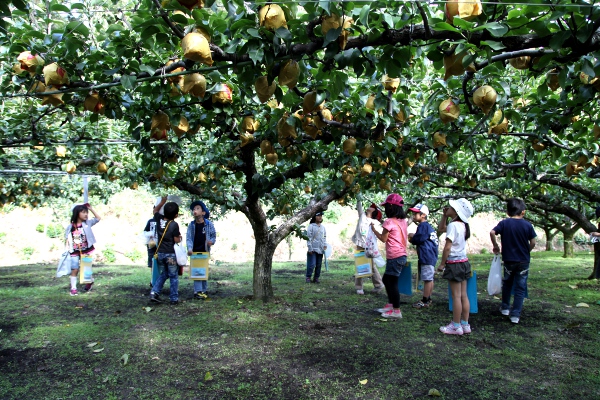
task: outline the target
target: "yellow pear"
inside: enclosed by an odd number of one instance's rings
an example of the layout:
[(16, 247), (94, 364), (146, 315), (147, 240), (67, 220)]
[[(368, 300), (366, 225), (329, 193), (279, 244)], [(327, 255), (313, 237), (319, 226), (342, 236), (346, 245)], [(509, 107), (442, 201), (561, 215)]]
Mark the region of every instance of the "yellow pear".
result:
[(213, 65), (213, 62), (209, 43), (205, 36), (197, 32), (189, 32), (182, 40), (181, 45), (185, 58), (193, 61), (200, 62), (209, 66)]
[(275, 4), (269, 4), (262, 7), (259, 11), (259, 25), (271, 30), (275, 30), (281, 27), (287, 27), (287, 23), (283, 9), (279, 5)]
[(482, 109), (485, 114), (488, 114), (495, 104), (497, 97), (497, 93), (495, 89), (488, 85), (485, 85), (480, 87), (474, 92), (473, 97), (473, 103)]
[(439, 132), (435, 132), (433, 136), (433, 147), (436, 148), (446, 146), (446, 134), (443, 134)]
[(356, 149), (356, 139), (354, 138), (349, 138), (344, 141), (342, 146), (343, 148), (344, 153), (349, 154), (347, 155), (352, 155), (355, 153)]
[(372, 155), (374, 150), (373, 146), (369, 143), (367, 143), (360, 151), (359, 153), (361, 157), (368, 158)]
[(445, 100), (440, 104), (439, 109), (440, 118), (444, 124), (446, 123), (455, 121), (459, 117), (460, 113), (460, 109), (458, 105), (456, 105), (450, 98)]
[(106, 173), (108, 170), (107, 165), (103, 162), (101, 161), (97, 163), (97, 171), (100, 173)]
[(59, 157), (64, 158), (66, 155), (66, 147), (61, 145), (56, 147), (56, 153), (57, 157)]

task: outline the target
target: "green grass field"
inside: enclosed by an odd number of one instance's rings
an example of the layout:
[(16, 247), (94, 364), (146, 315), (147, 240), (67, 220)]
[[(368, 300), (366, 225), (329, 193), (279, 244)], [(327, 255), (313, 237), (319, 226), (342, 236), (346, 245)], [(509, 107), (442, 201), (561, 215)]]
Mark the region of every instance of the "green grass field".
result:
[[(491, 254), (470, 257), (478, 276), (479, 312), (471, 316), (472, 335), (459, 337), (442, 335), (437, 329), (450, 320), (446, 281), (436, 280), (433, 308), (419, 311), (410, 307), (420, 296), (402, 296), (403, 320), (384, 321), (373, 310), (387, 302), (384, 294), (355, 295), (351, 261), (332, 261), (320, 285), (304, 283), (303, 263), (277, 263), (273, 271), (274, 301), (266, 304), (250, 300), (252, 269), (250, 264), (222, 264), (213, 268), (209, 287), (210, 301), (192, 301), (192, 282), (186, 279), (180, 280), (181, 305), (148, 303), (149, 269), (142, 267), (96, 266), (94, 291), (74, 297), (68, 296), (68, 278), (53, 279), (55, 268), (52, 264), (0, 268), (0, 399), (302, 399), (325, 398), (409, 399), (428, 398), (429, 389), (437, 389), (444, 399), (600, 399), (600, 355), (599, 282), (587, 280), (594, 255), (578, 253), (574, 259), (563, 259), (559, 253), (534, 253), (529, 281), (529, 298), (525, 303), (520, 325), (513, 325), (498, 310), (501, 300), (488, 296), (486, 290)], [(368, 293), (372, 287), (370, 281), (364, 287)], [(589, 308), (575, 306), (587, 302)]]

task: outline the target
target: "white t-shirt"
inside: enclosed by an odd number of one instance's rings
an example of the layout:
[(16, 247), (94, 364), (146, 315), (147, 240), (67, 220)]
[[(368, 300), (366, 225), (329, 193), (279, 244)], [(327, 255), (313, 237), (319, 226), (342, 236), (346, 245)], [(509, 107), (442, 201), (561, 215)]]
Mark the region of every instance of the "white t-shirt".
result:
[(447, 225), (446, 239), (451, 240), (452, 244), (449, 256), (447, 261), (451, 261), (467, 259), (466, 246), (465, 234), (466, 230), (464, 222), (454, 221)]

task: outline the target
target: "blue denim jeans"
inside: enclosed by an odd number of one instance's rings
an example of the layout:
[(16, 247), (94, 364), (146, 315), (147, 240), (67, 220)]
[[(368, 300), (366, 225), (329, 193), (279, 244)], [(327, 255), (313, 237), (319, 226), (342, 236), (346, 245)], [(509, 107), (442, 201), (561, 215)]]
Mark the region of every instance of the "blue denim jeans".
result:
[[(504, 274), (502, 286), (502, 304), (501, 308), (504, 310), (510, 309), (510, 316), (520, 317), (527, 286), (527, 281), (530, 263), (523, 262), (525, 263), (505, 262), (504, 265)], [(512, 310), (510, 307), (510, 300), (513, 287), (514, 285), (514, 297), (512, 306)]]
[(178, 301), (178, 266), (176, 261), (176, 257), (174, 253), (158, 253), (157, 263), (160, 273), (160, 274), (152, 290), (153, 293), (160, 293), (168, 277), (170, 283), (170, 294), (169, 299), (172, 301)]
[(319, 279), (321, 271), (323, 256), (323, 254), (319, 254), (314, 252), (312, 254), (307, 252), (307, 268), (306, 277), (311, 278), (314, 269), (314, 275), (313, 282)]
[(194, 289), (194, 293), (202, 292), (206, 292), (207, 290), (207, 280), (195, 280), (193, 281)]

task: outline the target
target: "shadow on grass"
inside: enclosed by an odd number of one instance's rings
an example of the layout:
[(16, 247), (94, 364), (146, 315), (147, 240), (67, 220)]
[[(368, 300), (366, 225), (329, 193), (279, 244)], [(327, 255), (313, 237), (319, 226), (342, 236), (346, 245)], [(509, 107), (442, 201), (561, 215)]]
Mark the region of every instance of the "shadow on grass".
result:
[[(415, 310), (409, 305), (420, 297), (402, 297), (403, 320), (383, 321), (373, 310), (386, 302), (385, 294), (356, 296), (350, 262), (331, 262), (320, 285), (303, 283), (304, 265), (297, 263), (276, 263), (273, 271), (274, 301), (265, 304), (248, 300), (252, 267), (248, 264), (229, 264), (216, 267), (209, 283), (210, 301), (191, 301), (191, 281), (180, 280), (181, 305), (151, 304), (147, 301), (149, 269), (141, 267), (98, 266), (93, 292), (75, 297), (67, 296), (68, 279), (52, 280), (52, 266), (0, 267), (0, 294), (4, 302), (0, 312), (0, 398), (127, 398), (220, 399), (224, 398), (291, 399), (334, 398), (426, 398), (429, 389), (437, 388), (445, 399), (599, 398), (597, 366), (600, 356), (595, 344), (600, 327), (595, 303), (600, 285), (583, 279), (589, 271), (590, 255), (580, 255), (569, 261), (556, 256), (533, 259), (530, 281), (530, 299), (526, 301), (521, 324), (513, 325), (498, 312), (499, 300), (486, 295), (484, 279), (492, 256), (471, 257), (479, 276), (479, 313), (471, 316), (473, 334), (461, 337), (443, 336), (437, 329), (449, 320), (446, 281), (436, 280), (433, 309)], [(580, 302), (589, 302), (590, 308), (574, 307)]]

